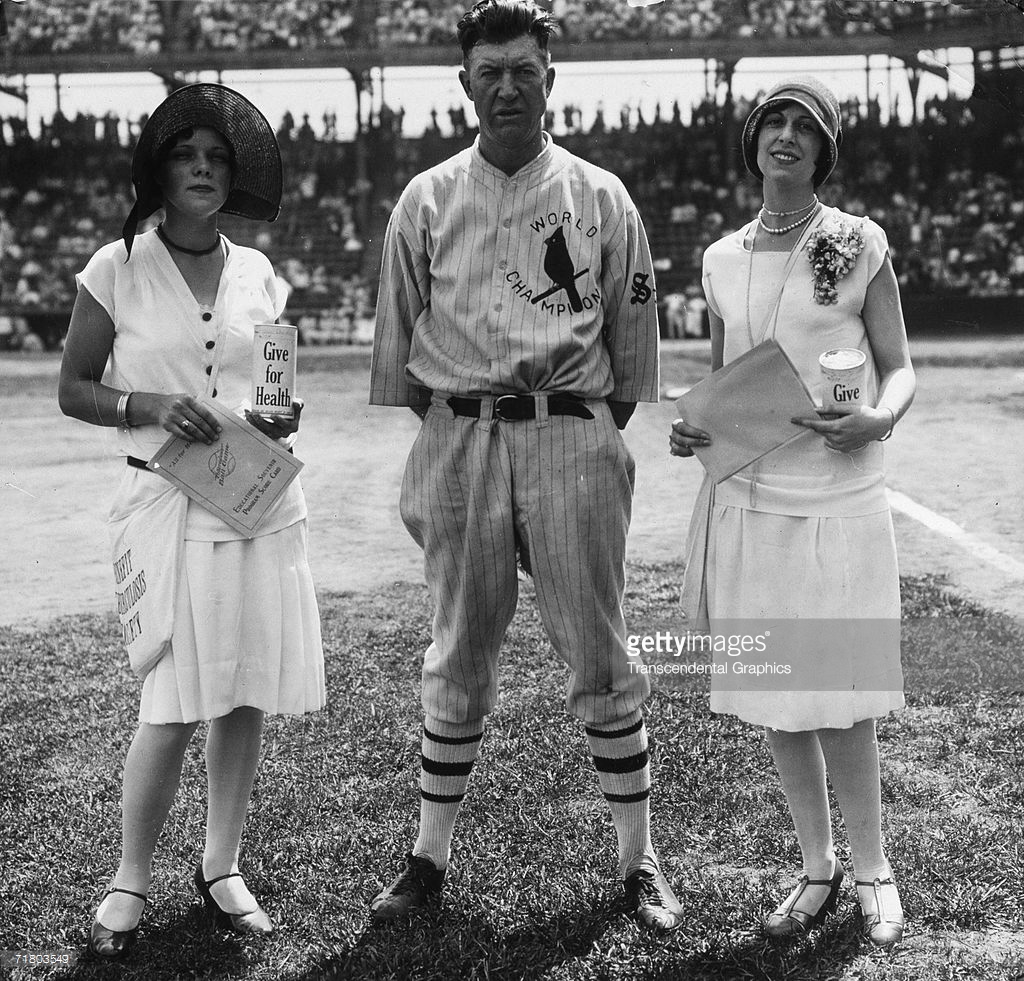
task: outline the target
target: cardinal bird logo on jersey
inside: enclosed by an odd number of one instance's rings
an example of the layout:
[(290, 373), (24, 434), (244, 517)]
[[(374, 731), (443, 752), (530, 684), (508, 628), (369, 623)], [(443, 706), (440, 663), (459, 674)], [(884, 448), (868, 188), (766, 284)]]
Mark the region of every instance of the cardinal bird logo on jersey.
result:
[(555, 285), (550, 289), (531, 300), (535, 304), (561, 290), (565, 290), (570, 309), (574, 312), (582, 312), (584, 306), (575, 281), (586, 273), (587, 269), (575, 270), (573, 261), (569, 254), (563, 229), (559, 228), (543, 242), (546, 248), (543, 265), (544, 272)]

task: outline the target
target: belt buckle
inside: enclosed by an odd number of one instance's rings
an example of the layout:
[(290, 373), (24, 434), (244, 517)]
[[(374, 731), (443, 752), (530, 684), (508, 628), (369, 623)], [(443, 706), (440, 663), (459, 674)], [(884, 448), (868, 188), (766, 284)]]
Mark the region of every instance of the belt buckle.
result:
[(519, 421), (529, 417), (516, 413), (516, 408), (519, 404), (520, 396), (512, 394), (506, 394), (496, 398), (493, 403), (493, 416), (498, 419), (504, 421)]

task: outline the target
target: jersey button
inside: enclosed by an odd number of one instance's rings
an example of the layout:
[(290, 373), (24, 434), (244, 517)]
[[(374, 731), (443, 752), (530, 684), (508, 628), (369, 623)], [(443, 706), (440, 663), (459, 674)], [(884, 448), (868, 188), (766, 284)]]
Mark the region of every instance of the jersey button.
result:
[(212, 313), (208, 312), (204, 312), (202, 315), (202, 320), (208, 322), (212, 319)]
[(212, 365), (208, 365), (205, 369), (206, 374), (209, 375), (212, 373)]
[(205, 346), (207, 350), (213, 349), (215, 345), (215, 341), (211, 340), (207, 341)]
[(511, 226), (511, 219), (506, 219), (503, 223), (503, 227), (508, 228)]
[(502, 304), (500, 302), (495, 304), (494, 309), (497, 312), (501, 312), (502, 308)]

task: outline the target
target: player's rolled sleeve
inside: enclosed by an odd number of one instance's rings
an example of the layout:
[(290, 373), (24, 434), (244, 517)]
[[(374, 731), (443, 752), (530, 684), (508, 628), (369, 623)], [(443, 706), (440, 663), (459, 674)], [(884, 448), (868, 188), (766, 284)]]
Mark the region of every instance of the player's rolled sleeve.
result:
[(423, 233), (418, 226), (416, 197), (407, 189), (393, 212), (388, 224), (384, 244), (370, 376), (370, 404), (383, 405), (418, 406), (429, 403), (429, 394), (409, 380), (406, 372), (415, 325), (429, 305), (429, 261), (422, 244)]
[(605, 300), (604, 315), (604, 339), (609, 352), (615, 387), (607, 398), (614, 401), (631, 402), (643, 401), (656, 402), (659, 398), (659, 332), (656, 293), (652, 260), (648, 240), (639, 215), (627, 195), (614, 240), (606, 250), (601, 291)]

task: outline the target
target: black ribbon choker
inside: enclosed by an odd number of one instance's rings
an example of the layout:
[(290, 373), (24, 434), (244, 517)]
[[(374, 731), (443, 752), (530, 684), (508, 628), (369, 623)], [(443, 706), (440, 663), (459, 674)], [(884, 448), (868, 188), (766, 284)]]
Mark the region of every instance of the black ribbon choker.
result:
[(159, 224), (156, 229), (157, 234), (161, 241), (170, 248), (187, 255), (200, 257), (208, 255), (215, 251), (220, 245), (221, 237), (219, 232), (214, 243), (206, 249), (192, 249), (181, 246), (171, 240), (164, 231), (162, 224)]

